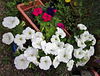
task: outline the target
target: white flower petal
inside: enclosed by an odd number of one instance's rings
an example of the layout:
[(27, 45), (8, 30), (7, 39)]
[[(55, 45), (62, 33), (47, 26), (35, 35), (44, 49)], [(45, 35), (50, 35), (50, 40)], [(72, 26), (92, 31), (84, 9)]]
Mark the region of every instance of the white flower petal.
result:
[(86, 30), (88, 28), (86, 26), (82, 24), (78, 24), (77, 27), (78, 27), (82, 30)]
[(47, 70), (49, 69), (52, 63), (50, 57), (48, 56), (44, 56), (46, 57), (41, 57), (39, 65), (40, 69)]
[(67, 35), (66, 34), (61, 28), (57, 27), (56, 35), (58, 36), (62, 36), (60, 37), (63, 38)]
[(80, 59), (84, 57), (85, 53), (83, 49), (82, 51), (82, 48), (77, 48), (79, 49), (74, 49), (74, 54), (73, 54), (75, 57)]
[(51, 42), (54, 43), (60, 42), (60, 40), (58, 36), (54, 35), (53, 35), (51, 39)]
[(67, 66), (69, 71), (71, 71), (73, 67), (74, 63), (74, 60), (70, 60), (69, 62), (68, 60)]
[(25, 58), (23, 54), (22, 54), (18, 56), (17, 56), (14, 61), (15, 67), (18, 69), (24, 69), (28, 68), (30, 62)]
[(35, 49), (31, 47), (29, 47), (24, 51), (24, 55), (27, 59), (28, 60), (32, 62), (33, 62), (37, 60), (38, 50), (39, 49)]
[(35, 31), (29, 27), (28, 27), (24, 30), (23, 31), (23, 35), (24, 35), (26, 39), (31, 39), (33, 37), (31, 36), (35, 34)]
[(5, 17), (3, 20), (2, 25), (5, 27), (7, 27), (11, 29), (13, 28), (20, 23), (19, 19), (16, 17)]
[(14, 41), (14, 37), (12, 33), (11, 32), (7, 32), (9, 33), (6, 33), (3, 35), (2, 42), (9, 45)]
[(62, 62), (67, 63), (69, 60), (70, 59), (72, 58), (72, 54), (69, 52), (64, 48), (63, 49), (59, 49), (58, 54), (58, 60)]
[(32, 39), (32, 46), (37, 49), (41, 49), (42, 47), (41, 46), (41, 42), (44, 40), (41, 38), (35, 38), (37, 39)]
[(15, 37), (14, 41), (18, 46), (22, 45), (26, 42), (25, 37), (26, 36), (22, 35), (17, 34)]
[(43, 38), (43, 34), (40, 32), (36, 32), (36, 33), (32, 35), (32, 39), (41, 38)]
[(54, 68), (57, 68), (60, 63), (60, 60), (59, 62), (57, 55), (53, 61), (53, 64)]

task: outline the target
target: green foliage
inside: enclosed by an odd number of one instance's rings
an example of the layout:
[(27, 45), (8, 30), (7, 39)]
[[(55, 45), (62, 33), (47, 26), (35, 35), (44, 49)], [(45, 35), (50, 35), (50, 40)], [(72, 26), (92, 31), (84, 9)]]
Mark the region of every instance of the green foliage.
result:
[(30, 63), (29, 68), (35, 69), (34, 68), (35, 65), (32, 63)]
[(7, 2), (7, 11), (5, 12), (7, 16), (17, 16), (18, 12), (17, 5), (15, 2)]
[(78, 47), (76, 42), (74, 36), (70, 36), (68, 40), (67, 41), (68, 43), (74, 46), (74, 49), (77, 49)]
[[(6, 14), (6, 16), (18, 16), (19, 17), (19, 12), (18, 12), (17, 6), (18, 4), (25, 3), (27, 5), (29, 4), (29, 1), (32, 1), (32, 0), (11, 0), (10, 2), (7, 1), (7, 6), (6, 7), (7, 7), (7, 11), (6, 12), (4, 12)], [(34, 0), (33, 0), (34, 1)]]
[(73, 30), (74, 36), (77, 36), (82, 34), (83, 32), (84, 34), (84, 31), (77, 28), (74, 28)]
[(25, 22), (23, 20), (21, 23), (11, 30), (11, 31), (15, 37), (16, 34), (22, 34), (23, 28), (24, 25), (25, 27)]
[[(43, 13), (41, 15), (35, 16), (36, 21), (35, 19), (36, 22), (37, 20), (37, 24), (40, 25), (40, 29), (41, 31), (44, 35), (47, 42), (51, 40), (49, 39), (53, 36), (51, 35), (54, 35), (56, 30), (57, 24), (61, 22), (61, 21), (57, 16), (55, 12), (55, 14), (52, 18), (51, 16), (51, 21), (49, 21), (45, 22), (42, 17)], [(40, 6), (43, 11), (47, 12), (47, 8), (51, 6), (50, 5), (49, 2), (45, 4), (46, 6), (45, 7), (41, 6)]]
[(5, 65), (10, 64), (9, 60), (11, 60), (11, 58), (7, 56), (6, 56), (2, 58), (4, 59), (3, 60)]

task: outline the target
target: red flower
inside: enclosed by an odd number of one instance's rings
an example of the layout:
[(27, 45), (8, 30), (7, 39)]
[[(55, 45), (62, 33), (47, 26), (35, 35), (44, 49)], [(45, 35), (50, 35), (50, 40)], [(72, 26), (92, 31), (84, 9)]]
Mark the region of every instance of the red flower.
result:
[(42, 17), (44, 20), (46, 22), (51, 20), (51, 15), (49, 15), (46, 13), (45, 12), (42, 16)]
[(58, 23), (58, 25), (57, 25), (59, 28), (66, 29), (62, 23)]
[(54, 9), (55, 14), (56, 12), (58, 11)]
[(39, 16), (37, 15), (42, 14), (42, 9), (39, 7), (38, 7), (34, 9), (32, 14), (34, 14), (35, 16)]

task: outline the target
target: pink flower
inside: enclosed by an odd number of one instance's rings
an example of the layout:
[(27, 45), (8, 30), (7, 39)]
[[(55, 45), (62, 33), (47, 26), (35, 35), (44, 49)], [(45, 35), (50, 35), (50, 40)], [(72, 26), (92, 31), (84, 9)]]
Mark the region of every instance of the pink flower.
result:
[(44, 20), (46, 22), (51, 20), (51, 15), (49, 15), (46, 13), (45, 12), (42, 16), (42, 17)]
[(59, 28), (66, 29), (62, 23), (58, 23), (58, 25), (57, 25)]
[(55, 14), (56, 12), (58, 11), (54, 9)]
[(42, 9), (39, 7), (38, 7), (34, 9), (32, 14), (34, 14), (35, 16), (39, 16), (37, 15), (42, 14)]

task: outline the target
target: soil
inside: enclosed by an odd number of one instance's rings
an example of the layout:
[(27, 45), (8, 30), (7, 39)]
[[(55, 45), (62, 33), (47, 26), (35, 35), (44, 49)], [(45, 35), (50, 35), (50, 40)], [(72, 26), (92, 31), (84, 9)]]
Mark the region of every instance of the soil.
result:
[(25, 13), (31, 20), (34, 24), (37, 24), (36, 26), (39, 28), (40, 28), (40, 25), (38, 24), (37, 23), (37, 22), (34, 15), (33, 16), (32, 11), (34, 10), (30, 9), (26, 11), (25, 12)]

